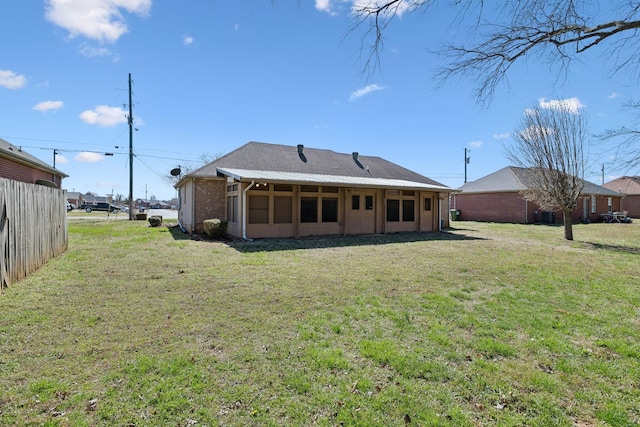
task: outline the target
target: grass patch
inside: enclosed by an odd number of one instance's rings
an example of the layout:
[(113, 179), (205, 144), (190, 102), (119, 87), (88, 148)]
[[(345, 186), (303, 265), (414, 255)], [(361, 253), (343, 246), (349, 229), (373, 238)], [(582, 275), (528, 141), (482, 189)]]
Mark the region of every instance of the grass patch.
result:
[(640, 424), (640, 322), (637, 268), (640, 251), (640, 223), (575, 225), (573, 242), (564, 241), (559, 227), (461, 222), (450, 233), (260, 240), (253, 242), (221, 242), (192, 240), (170, 227), (150, 227), (143, 221), (90, 221), (69, 219), (69, 250), (0, 295), (0, 425), (95, 426), (301, 425), (392, 426), (415, 425), (464, 426), (489, 425), (628, 426)]

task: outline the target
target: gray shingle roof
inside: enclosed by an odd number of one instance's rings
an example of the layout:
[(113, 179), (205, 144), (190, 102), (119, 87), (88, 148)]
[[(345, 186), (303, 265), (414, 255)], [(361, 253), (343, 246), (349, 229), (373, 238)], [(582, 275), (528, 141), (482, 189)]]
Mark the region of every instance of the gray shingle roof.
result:
[(259, 171), (267, 171), (304, 174), (325, 175), (349, 177), (394, 179), (414, 182), (447, 188), (445, 185), (379, 157), (375, 157), (340, 153), (329, 150), (302, 147), (302, 155), (299, 154), (298, 147), (258, 142), (249, 142), (243, 146), (200, 168), (187, 175), (187, 177), (206, 177), (217, 176), (218, 169), (235, 169)]
[[(475, 181), (464, 184), (460, 189), (464, 193), (485, 193), (508, 192), (518, 192), (528, 189), (528, 169), (510, 166), (508, 166)], [(582, 193), (583, 195), (610, 196), (621, 196), (621, 194), (599, 185), (583, 180), (584, 187)]]

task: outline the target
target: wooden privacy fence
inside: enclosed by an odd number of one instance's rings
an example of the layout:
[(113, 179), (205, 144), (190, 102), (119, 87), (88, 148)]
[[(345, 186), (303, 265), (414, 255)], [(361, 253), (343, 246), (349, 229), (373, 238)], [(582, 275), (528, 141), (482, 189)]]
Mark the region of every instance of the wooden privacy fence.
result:
[(59, 189), (2, 178), (0, 178), (0, 294), (2, 289), (23, 278), (40, 267), (51, 258), (66, 251), (68, 244), (65, 192)]

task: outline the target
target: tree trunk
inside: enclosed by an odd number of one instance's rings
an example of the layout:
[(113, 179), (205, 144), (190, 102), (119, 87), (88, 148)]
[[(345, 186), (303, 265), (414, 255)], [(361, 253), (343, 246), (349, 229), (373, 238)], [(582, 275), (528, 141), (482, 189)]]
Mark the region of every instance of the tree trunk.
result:
[(573, 232), (572, 227), (573, 223), (571, 214), (571, 210), (563, 210), (564, 232), (564, 236), (566, 240), (573, 240)]

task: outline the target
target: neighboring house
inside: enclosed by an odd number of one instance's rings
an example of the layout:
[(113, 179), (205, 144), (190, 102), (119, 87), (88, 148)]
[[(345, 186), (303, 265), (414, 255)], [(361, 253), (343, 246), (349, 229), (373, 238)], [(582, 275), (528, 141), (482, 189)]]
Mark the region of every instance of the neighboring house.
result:
[(69, 176), (51, 166), (16, 146), (0, 138), (0, 177), (8, 178), (18, 181), (44, 185), (57, 188), (61, 188), (62, 179)]
[[(461, 192), (452, 196), (451, 208), (459, 212), (459, 219), (495, 222), (530, 223), (563, 223), (562, 211), (543, 211), (535, 204), (525, 199), (522, 194), (528, 187), (527, 168), (506, 167), (477, 180), (465, 184), (460, 188)], [(584, 180), (584, 187), (576, 207), (572, 213), (573, 222), (596, 222), (600, 220), (600, 214), (619, 211), (622, 194)]]
[(636, 218), (640, 218), (640, 176), (624, 176), (604, 184), (603, 187), (616, 191), (624, 195), (624, 197), (621, 202), (620, 211), (626, 211), (630, 217)]
[(228, 221), (227, 232), (233, 236), (247, 238), (280, 237), (294, 237), (314, 235), (391, 233), (404, 231), (417, 232), (437, 231), (448, 221), (445, 201), (452, 189), (426, 177), (378, 157), (361, 156), (357, 153), (343, 154), (328, 150), (254, 142), (250, 142), (232, 152), (182, 177), (175, 186), (179, 191), (179, 222), (190, 233), (203, 231), (203, 220), (216, 218)]
[(80, 192), (74, 192), (67, 192), (66, 195), (67, 201), (76, 207), (80, 206), (82, 203), (82, 196)]

